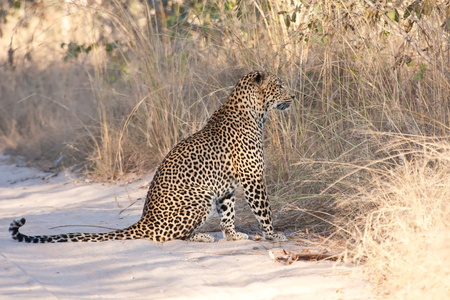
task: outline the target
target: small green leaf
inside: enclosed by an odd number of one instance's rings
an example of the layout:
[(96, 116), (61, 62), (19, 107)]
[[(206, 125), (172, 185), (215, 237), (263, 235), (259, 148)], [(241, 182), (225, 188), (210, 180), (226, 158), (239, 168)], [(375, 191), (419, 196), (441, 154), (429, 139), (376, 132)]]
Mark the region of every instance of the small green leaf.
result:
[(399, 21), (399, 15), (398, 11), (394, 8), (392, 9), (388, 12), (387, 11), (386, 15), (390, 20), (397, 22)]
[(406, 8), (404, 13), (403, 14), (403, 19), (405, 19), (410, 16), (412, 11), (413, 11), (413, 4), (412, 4)]
[(289, 15), (286, 14), (285, 17), (285, 24), (289, 29), (290, 25), (290, 19)]
[(414, 78), (414, 80), (420, 81), (422, 80), (424, 75), (423, 74), (422, 72), (419, 72), (415, 74), (413, 78)]
[(294, 22), (295, 24), (296, 20), (296, 12), (294, 12), (291, 17), (291, 22)]
[(422, 14), (427, 16), (431, 14), (434, 8), (434, 5), (431, 4), (426, 2), (424, 3), (423, 3), (421, 11)]
[(417, 18), (420, 19), (421, 17), (422, 11), (421, 13), (422, 9), (420, 6), (420, 2), (419, 1), (415, 1), (415, 2), (408, 6), (406, 8), (404, 12), (403, 17), (405, 19), (409, 17), (413, 12), (415, 13)]
[(411, 13), (413, 10), (413, 5), (415, 4), (412, 4), (408, 6), (405, 10), (403, 16), (404, 19), (408, 18), (411, 14)]
[(111, 42), (113, 43), (109, 43), (105, 45), (105, 49), (108, 53), (112, 52), (116, 47), (117, 49), (117, 43), (115, 42)]

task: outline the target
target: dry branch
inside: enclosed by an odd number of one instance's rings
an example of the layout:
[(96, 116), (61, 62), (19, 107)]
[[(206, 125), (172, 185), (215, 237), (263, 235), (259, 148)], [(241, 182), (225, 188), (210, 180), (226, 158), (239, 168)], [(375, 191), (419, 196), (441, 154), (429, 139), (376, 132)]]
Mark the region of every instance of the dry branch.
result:
[(421, 49), (410, 35), (406, 31), (401, 28), (393, 21), (386, 15), (386, 11), (378, 6), (370, 0), (364, 0), (367, 4), (378, 12), (379, 12), (385, 22), (399, 35), (408, 43), (413, 47), (416, 52), (430, 64), (434, 66), (448, 78), (450, 78), (450, 72), (449, 72), (437, 62), (432, 60), (430, 56)]

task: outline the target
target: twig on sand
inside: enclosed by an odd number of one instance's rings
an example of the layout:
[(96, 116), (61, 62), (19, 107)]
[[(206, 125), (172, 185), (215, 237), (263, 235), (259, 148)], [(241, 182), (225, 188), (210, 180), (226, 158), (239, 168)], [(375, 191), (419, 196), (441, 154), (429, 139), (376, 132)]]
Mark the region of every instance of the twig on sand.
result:
[(275, 261), (284, 264), (289, 265), (299, 260), (310, 261), (328, 260), (337, 261), (340, 256), (327, 253), (312, 253), (306, 249), (300, 253), (288, 252), (284, 249), (281, 251), (281, 255), (277, 256), (271, 251), (269, 249), (269, 256)]

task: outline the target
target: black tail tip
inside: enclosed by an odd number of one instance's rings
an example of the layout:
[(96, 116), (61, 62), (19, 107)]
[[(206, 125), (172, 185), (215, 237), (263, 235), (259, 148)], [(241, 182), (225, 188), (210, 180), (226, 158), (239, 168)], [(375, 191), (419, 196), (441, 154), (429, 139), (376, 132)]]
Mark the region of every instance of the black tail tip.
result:
[(26, 219), (24, 218), (20, 218), (22, 219), (15, 219), (10, 225), (9, 230), (12, 234), (16, 234), (19, 228), (23, 226), (26, 222)]

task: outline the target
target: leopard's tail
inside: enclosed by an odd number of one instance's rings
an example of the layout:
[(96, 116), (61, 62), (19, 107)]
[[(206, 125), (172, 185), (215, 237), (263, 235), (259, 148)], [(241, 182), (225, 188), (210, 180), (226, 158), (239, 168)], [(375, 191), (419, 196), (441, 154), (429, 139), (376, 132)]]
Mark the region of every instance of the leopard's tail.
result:
[(139, 226), (139, 222), (127, 228), (114, 231), (107, 233), (72, 233), (53, 235), (47, 235), (31, 236), (25, 235), (19, 232), (19, 228), (23, 226), (26, 221), (24, 218), (14, 220), (10, 225), (9, 230), (13, 239), (20, 242), (33, 243), (46, 243), (69, 242), (98, 242), (110, 240), (145, 239), (151, 239), (148, 233), (143, 231)]

